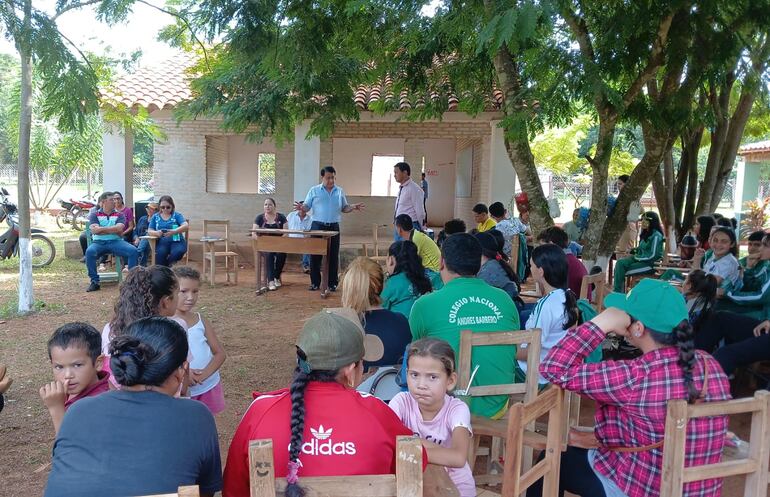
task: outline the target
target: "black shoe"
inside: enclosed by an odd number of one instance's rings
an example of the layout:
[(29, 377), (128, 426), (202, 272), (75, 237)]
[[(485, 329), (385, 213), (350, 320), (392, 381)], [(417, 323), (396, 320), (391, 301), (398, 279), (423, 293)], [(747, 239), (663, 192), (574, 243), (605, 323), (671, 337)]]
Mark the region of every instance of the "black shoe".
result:
[(311, 284), (308, 288), (309, 291), (315, 291), (319, 290), (319, 286)]
[(100, 284), (95, 282), (91, 282), (91, 283), (87, 289), (86, 292), (100, 291)]
[(329, 285), (329, 291), (334, 292), (336, 292), (337, 288), (337, 285)]

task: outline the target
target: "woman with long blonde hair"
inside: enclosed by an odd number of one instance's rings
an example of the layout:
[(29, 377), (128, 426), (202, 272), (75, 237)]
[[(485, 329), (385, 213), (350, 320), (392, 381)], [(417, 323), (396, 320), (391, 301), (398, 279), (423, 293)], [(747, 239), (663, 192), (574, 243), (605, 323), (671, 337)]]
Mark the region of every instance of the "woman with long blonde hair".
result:
[(382, 308), (382, 300), (380, 296), (384, 286), (384, 273), (382, 268), (377, 262), (365, 257), (358, 257), (349, 265), (342, 282), (342, 305), (355, 311), (360, 317), (366, 333), (378, 336), (384, 345), (384, 355), (380, 360), (372, 363), (365, 362), (365, 368), (373, 366), (394, 366), (403, 355), (405, 347), (413, 340), (407, 318), (401, 314)]

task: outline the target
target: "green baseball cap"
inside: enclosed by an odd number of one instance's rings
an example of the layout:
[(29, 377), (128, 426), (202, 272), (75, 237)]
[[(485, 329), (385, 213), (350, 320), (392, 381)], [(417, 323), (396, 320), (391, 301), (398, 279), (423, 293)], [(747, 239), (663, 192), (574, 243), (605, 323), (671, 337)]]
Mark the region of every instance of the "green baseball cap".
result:
[(647, 278), (642, 280), (626, 294), (620, 293), (612, 293), (606, 296), (604, 302), (604, 307), (614, 307), (624, 311), (637, 320), (643, 323), (648, 328), (661, 333), (671, 333), (684, 320), (688, 319), (688, 313), (685, 301), (681, 293), (668, 282), (651, 278)]
[(369, 362), (377, 361), (383, 356), (384, 348), (382, 341), (376, 335), (366, 335), (357, 314), (353, 310), (344, 308), (337, 308), (323, 310), (306, 321), (295, 345), (304, 352), (307, 358), (300, 366), (304, 368), (306, 373), (312, 371), (334, 371), (363, 359)]

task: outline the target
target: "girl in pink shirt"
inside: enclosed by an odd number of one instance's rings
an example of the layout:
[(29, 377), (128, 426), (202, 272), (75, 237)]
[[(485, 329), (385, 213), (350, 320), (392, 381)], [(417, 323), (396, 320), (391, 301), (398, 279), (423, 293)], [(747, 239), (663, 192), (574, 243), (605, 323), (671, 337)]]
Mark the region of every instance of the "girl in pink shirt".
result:
[(457, 380), (454, 351), (446, 341), (428, 338), (413, 342), (409, 347), (407, 354), (407, 381), (409, 391), (397, 394), (391, 401), (389, 405), (405, 425), (421, 438), (430, 463), (445, 466), (450, 477), (460, 492), (461, 497), (476, 497), (475, 481), (467, 461), (467, 455), (471, 439), (470, 411), (464, 402), (447, 394), (455, 387)]

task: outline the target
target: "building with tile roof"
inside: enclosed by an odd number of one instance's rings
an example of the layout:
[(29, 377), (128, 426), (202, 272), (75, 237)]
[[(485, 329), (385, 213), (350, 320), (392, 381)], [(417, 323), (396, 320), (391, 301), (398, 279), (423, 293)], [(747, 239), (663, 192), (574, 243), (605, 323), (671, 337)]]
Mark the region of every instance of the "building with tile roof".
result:
[[(391, 224), (398, 186), (393, 177), (393, 163), (403, 160), (412, 165), (412, 178), (420, 183), (420, 173), (425, 171), (429, 193), (426, 202), (429, 225), (439, 226), (451, 218), (461, 218), (472, 225), (472, 205), (497, 201), (510, 205), (516, 188), (515, 174), (505, 147), (503, 133), (500, 127), (502, 95), (498, 90), (491, 90), (486, 112), (473, 116), (457, 111), (459, 98), (449, 93), (449, 110), (438, 120), (411, 122), (402, 119), (406, 110), (419, 107), (430, 95), (393, 94), (389, 80), (385, 78), (378, 84), (356, 88), (353, 99), (361, 115), (357, 122), (338, 122), (330, 138), (307, 137), (309, 121), (296, 128), (293, 143), (279, 144), (267, 137), (260, 144), (223, 129), (221, 120), (212, 117), (180, 121), (172, 114), (179, 104), (191, 98), (190, 83), (194, 60), (185, 54), (158, 65), (140, 68), (116, 81), (113, 87), (102, 91), (102, 105), (123, 105), (129, 108), (145, 108), (164, 132), (167, 139), (155, 145), (154, 195), (172, 194), (179, 211), (192, 218), (193, 225), (204, 219), (230, 219), (234, 229), (248, 229), (267, 196), (276, 199), (279, 212), (291, 211), (293, 201), (303, 199), (309, 188), (319, 182), (318, 172), (324, 165), (335, 165), (338, 184), (344, 188), (350, 202), (365, 202), (366, 214), (343, 216), (343, 233), (370, 234), (373, 224)], [(131, 138), (127, 133), (107, 133), (105, 137), (105, 189), (129, 192), (132, 179)], [(399, 111), (380, 115), (371, 112), (368, 107), (379, 99), (396, 99)]]

